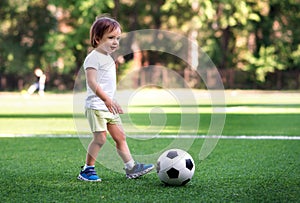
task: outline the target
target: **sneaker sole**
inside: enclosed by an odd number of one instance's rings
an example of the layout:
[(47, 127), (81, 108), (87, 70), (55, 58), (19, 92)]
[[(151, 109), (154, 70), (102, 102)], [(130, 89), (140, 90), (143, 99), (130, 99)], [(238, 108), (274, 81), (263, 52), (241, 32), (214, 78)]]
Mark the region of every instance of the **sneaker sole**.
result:
[(131, 174), (126, 174), (126, 177), (129, 179), (135, 179), (148, 173), (155, 168), (154, 167), (154, 166), (151, 167), (143, 171), (137, 173)]
[(103, 180), (99, 179), (95, 180), (90, 180), (85, 178), (79, 174), (77, 178), (78, 180), (90, 182), (100, 182)]

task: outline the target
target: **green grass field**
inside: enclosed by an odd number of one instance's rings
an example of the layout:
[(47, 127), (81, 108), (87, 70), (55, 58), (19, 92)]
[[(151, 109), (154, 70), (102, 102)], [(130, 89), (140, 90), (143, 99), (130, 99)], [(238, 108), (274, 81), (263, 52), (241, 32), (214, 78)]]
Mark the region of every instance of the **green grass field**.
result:
[[(24, 98), (18, 93), (0, 93), (0, 146), (1, 154), (0, 161), (1, 165), (0, 188), (1, 202), (300, 202), (300, 140), (274, 140), (220, 139), (216, 147), (206, 159), (200, 161), (198, 156), (205, 139), (195, 139), (188, 151), (193, 156), (196, 166), (195, 174), (191, 182), (183, 187), (166, 187), (159, 180), (155, 172), (136, 180), (126, 180), (124, 174), (109, 169), (97, 162), (96, 168), (103, 181), (99, 183), (89, 183), (77, 181), (76, 177), (84, 160), (86, 152), (81, 139), (76, 137), (77, 133), (82, 134), (89, 134), (84, 131), (79, 132), (73, 117), (73, 94), (47, 94), (42, 98), (35, 96)], [(242, 135), (249, 136), (258, 136), (265, 135), (269, 136), (300, 137), (300, 93), (294, 92), (230, 91), (226, 91), (226, 119), (222, 135), (230, 136)], [(157, 152), (168, 146), (174, 139), (167, 138), (143, 140), (130, 138), (130, 135), (149, 134), (173, 135), (179, 133), (185, 136), (192, 133), (187, 126), (180, 130), (182, 114), (178, 109), (184, 109), (186, 119), (195, 118), (195, 108), (200, 116), (200, 120), (196, 134), (206, 135), (209, 130), (213, 107), (207, 95), (204, 91), (195, 91), (197, 106), (190, 104), (179, 105), (171, 100), (164, 99), (144, 100), (137, 98), (138, 103), (132, 103), (123, 119), (124, 126), (129, 135), (128, 142), (133, 154), (144, 154)], [(149, 94), (159, 95), (160, 91), (149, 90)], [(154, 107), (160, 110), (155, 113), (148, 114)], [(65, 135), (73, 135), (73, 138), (63, 138)], [(32, 137), (24, 137), (20, 135), (37, 135)], [(55, 135), (51, 139), (45, 135)], [(164, 125), (157, 121), (165, 121)]]

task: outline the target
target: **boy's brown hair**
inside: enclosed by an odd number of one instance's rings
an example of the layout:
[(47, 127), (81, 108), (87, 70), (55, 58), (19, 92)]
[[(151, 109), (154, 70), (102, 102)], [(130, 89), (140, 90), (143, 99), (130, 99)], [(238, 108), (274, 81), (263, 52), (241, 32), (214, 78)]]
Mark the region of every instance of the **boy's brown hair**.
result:
[(93, 24), (92, 25), (90, 31), (90, 41), (93, 48), (95, 48), (97, 47), (100, 40), (101, 40), (105, 33), (109, 33), (113, 31), (118, 28), (122, 29), (121, 28), (120, 24), (115, 20), (109, 17), (97, 17)]

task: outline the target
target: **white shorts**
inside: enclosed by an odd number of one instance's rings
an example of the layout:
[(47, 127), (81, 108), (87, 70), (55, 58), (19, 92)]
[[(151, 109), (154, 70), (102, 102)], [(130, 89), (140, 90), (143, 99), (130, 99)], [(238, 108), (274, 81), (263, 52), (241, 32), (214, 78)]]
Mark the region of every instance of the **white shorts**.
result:
[(107, 131), (107, 124), (114, 124), (121, 125), (122, 123), (119, 114), (112, 114), (111, 112), (95, 110), (93, 109), (86, 108), (85, 113), (85, 114), (87, 118), (92, 132), (96, 132)]

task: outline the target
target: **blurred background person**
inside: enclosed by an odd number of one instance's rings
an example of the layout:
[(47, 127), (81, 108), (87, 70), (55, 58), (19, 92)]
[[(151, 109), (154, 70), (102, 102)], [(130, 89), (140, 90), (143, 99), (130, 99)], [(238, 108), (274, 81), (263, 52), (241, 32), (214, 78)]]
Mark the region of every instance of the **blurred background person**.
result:
[(28, 88), (27, 92), (30, 96), (31, 95), (37, 90), (38, 90), (38, 94), (41, 96), (44, 96), (44, 92), (46, 79), (46, 76), (40, 68), (36, 68), (34, 71), (34, 73), (37, 78), (36, 82), (34, 83)]

